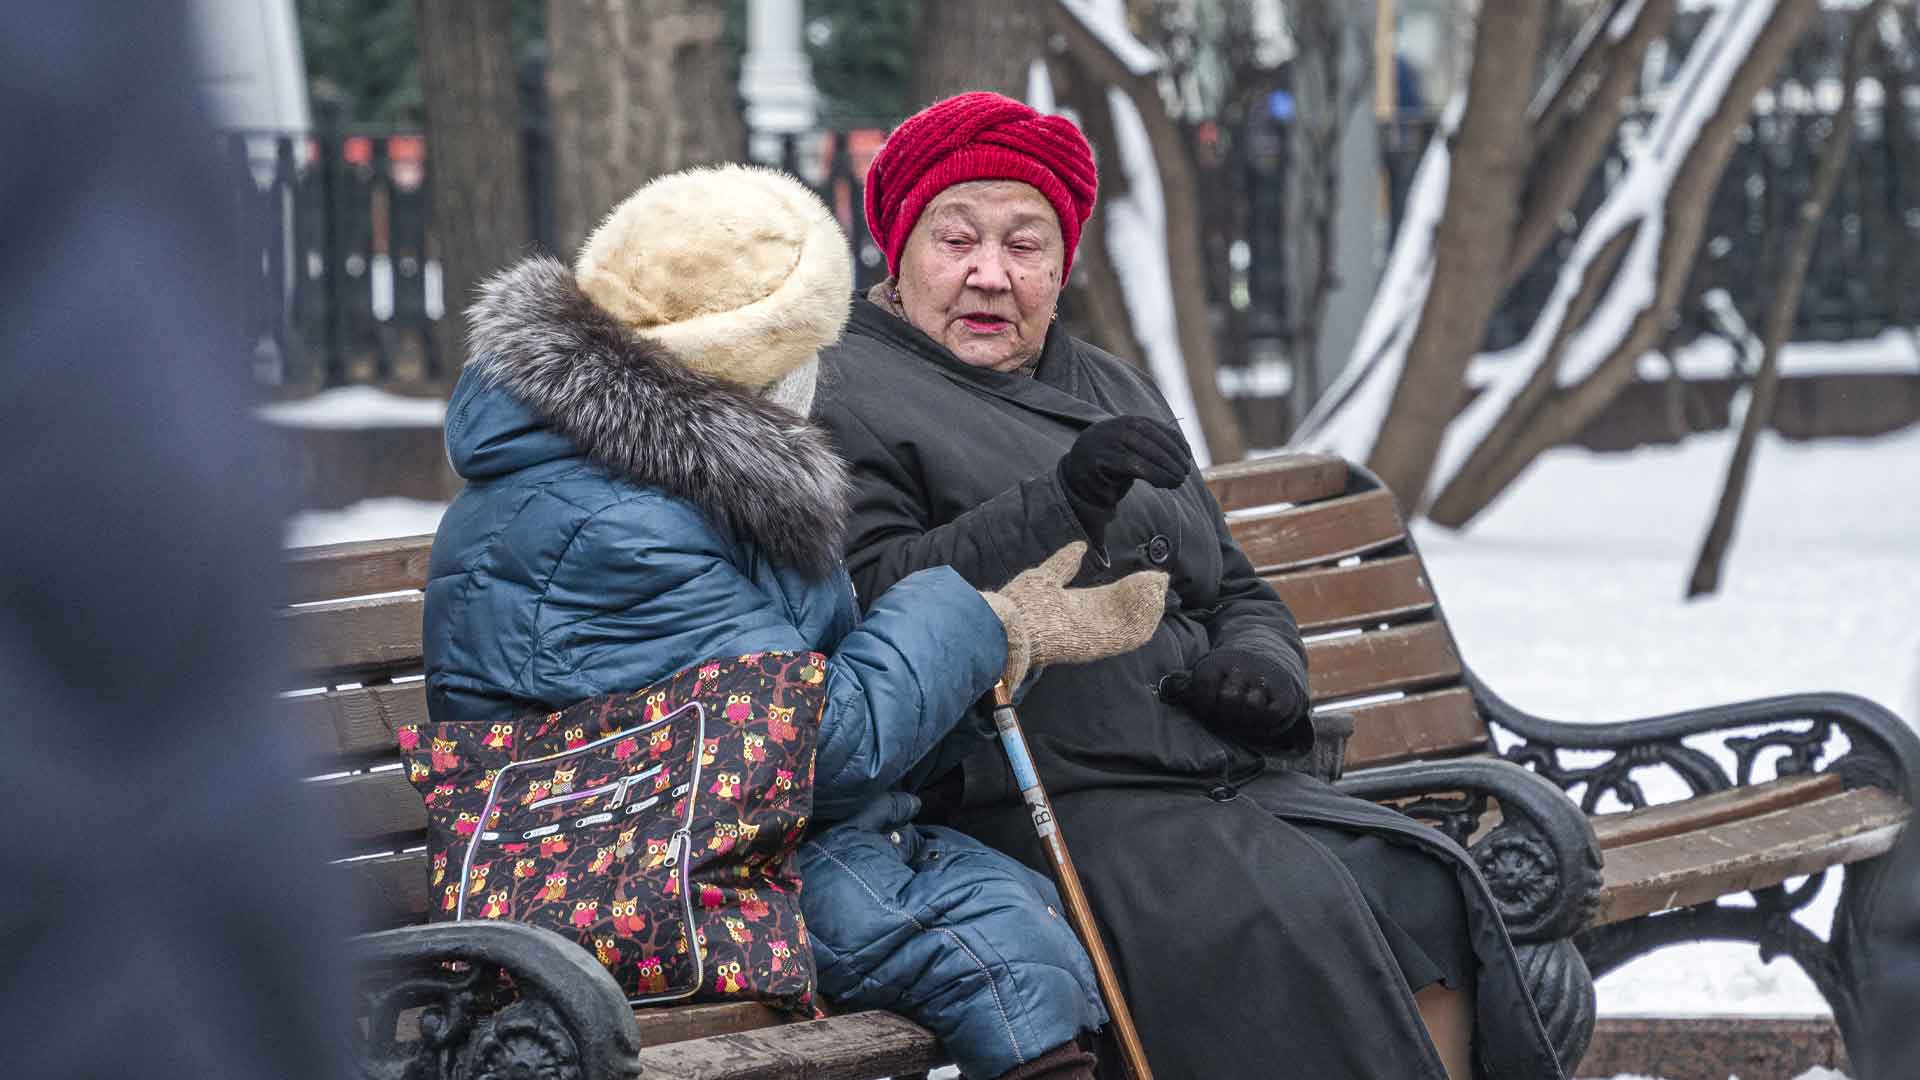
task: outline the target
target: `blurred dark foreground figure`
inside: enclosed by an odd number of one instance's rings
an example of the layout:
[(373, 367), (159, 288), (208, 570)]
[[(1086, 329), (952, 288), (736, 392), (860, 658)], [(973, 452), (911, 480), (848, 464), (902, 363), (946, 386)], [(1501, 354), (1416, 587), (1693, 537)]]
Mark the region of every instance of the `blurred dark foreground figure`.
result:
[(200, 117), (177, 5), (82, 2), (11, 7), (0, 44), (0, 376), (0, 806), (8, 840), (0, 864), (0, 1033), (0, 1074), (8, 1077), (285, 1078), (346, 1076), (330, 1053), (347, 994), (328, 969), (346, 916), (324, 893), (314, 843), (295, 804), (289, 761), (265, 720), (275, 661), (268, 647), (280, 510), (268, 487), (281, 473), (247, 417), (246, 368), (216, 146)]

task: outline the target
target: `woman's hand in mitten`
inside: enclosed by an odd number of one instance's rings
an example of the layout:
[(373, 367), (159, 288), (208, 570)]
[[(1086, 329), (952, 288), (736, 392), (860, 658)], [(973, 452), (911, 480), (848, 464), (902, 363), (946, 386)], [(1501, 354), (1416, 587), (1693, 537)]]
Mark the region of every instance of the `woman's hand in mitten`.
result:
[(1303, 687), (1304, 673), (1295, 673), (1276, 656), (1231, 647), (1215, 649), (1203, 656), (1186, 677), (1170, 686), (1170, 695), (1215, 729), (1260, 748), (1285, 748), (1298, 740), (1294, 731), (1308, 711)]
[(1058, 471), (1063, 491), (1081, 525), (1096, 546), (1104, 545), (1104, 534), (1125, 494), (1137, 479), (1164, 489), (1179, 487), (1192, 470), (1193, 462), (1187, 446), (1175, 426), (1139, 416), (1124, 416), (1098, 422), (1083, 431), (1059, 463)]
[(1008, 658), (1003, 677), (1009, 691), (1020, 684), (1030, 668), (1055, 663), (1083, 663), (1118, 655), (1139, 647), (1152, 637), (1166, 609), (1167, 573), (1154, 571), (1137, 572), (1110, 584), (1073, 590), (1065, 587), (1078, 573), (1087, 545), (1076, 541), (1059, 550), (1039, 566), (1022, 572), (1000, 590), (982, 594), (1006, 628)]

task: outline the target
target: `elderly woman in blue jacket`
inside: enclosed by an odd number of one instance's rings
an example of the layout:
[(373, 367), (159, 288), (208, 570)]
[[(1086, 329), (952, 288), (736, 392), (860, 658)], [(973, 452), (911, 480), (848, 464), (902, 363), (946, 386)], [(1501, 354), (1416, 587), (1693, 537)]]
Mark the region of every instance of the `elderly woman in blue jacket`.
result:
[(845, 467), (807, 417), (820, 349), (837, 338), (850, 310), (851, 272), (846, 241), (824, 206), (798, 183), (771, 171), (730, 167), (665, 176), (634, 193), (588, 240), (574, 268), (535, 256), (491, 279), (471, 311), (471, 356), (450, 403), (445, 435), (451, 463), (468, 484), (445, 514), (432, 550), (424, 633), (429, 711), (435, 721), (494, 719), (646, 686), (699, 661), (760, 651), (818, 650), (832, 657), (815, 770), (815, 821), (823, 822), (799, 851), (803, 903), (824, 992), (843, 1006), (892, 1008), (932, 1028), (969, 1077), (1090, 1077), (1092, 1061), (1073, 1040), (1105, 1019), (1088, 963), (1046, 879), (955, 831), (911, 826), (919, 802), (900, 788), (998, 678), (1015, 685), (1031, 666), (1099, 658), (1135, 647), (1150, 635), (1164, 606), (1165, 575), (1143, 574), (1100, 589), (1064, 590), (1082, 554), (1073, 547), (994, 594), (981, 594), (944, 566), (910, 575), (873, 601), (863, 621), (839, 557), (847, 515)]

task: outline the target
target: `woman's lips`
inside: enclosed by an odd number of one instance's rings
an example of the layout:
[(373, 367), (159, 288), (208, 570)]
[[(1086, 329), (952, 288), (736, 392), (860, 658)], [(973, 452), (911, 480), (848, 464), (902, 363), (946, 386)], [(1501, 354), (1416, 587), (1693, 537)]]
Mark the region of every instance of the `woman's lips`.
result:
[(1011, 325), (1011, 321), (998, 316), (982, 313), (970, 313), (962, 316), (960, 320), (970, 331), (983, 334), (997, 333)]

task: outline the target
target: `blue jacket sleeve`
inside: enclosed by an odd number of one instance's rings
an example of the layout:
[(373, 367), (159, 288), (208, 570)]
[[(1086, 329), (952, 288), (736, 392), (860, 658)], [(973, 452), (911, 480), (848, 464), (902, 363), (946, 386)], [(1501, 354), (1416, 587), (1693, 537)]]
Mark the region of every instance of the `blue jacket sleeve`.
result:
[(815, 798), (816, 819), (833, 820), (851, 814), (872, 798), (897, 786), (911, 768), (940, 743), (976, 700), (990, 689), (1005, 667), (1005, 630), (979, 593), (950, 568), (936, 567), (909, 575), (873, 601), (863, 622), (843, 639), (831, 659), (827, 685), (828, 699), (816, 761)]
[[(534, 656), (525, 663), (514, 691), (524, 698), (563, 705), (603, 693), (642, 687), (696, 662), (752, 651), (821, 651), (829, 653), (826, 710), (821, 722), (815, 767), (815, 817), (833, 821), (859, 810), (872, 797), (892, 789), (950, 732), (974, 701), (989, 690), (1005, 666), (1005, 631), (985, 600), (953, 570), (939, 566), (906, 577), (874, 602), (866, 618), (837, 642), (807, 639), (783, 596), (760, 585), (739, 565), (740, 551), (723, 540), (692, 507), (669, 499), (646, 499), (620, 505), (585, 522), (569, 544), (537, 606), (540, 631)], [(846, 589), (844, 580), (820, 580), (813, 588)]]

